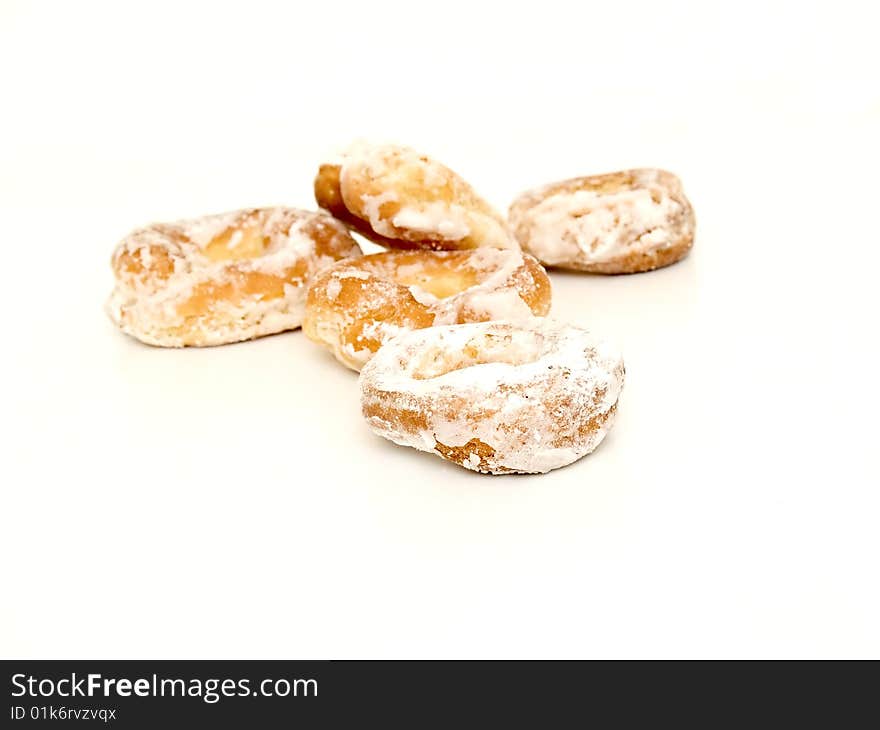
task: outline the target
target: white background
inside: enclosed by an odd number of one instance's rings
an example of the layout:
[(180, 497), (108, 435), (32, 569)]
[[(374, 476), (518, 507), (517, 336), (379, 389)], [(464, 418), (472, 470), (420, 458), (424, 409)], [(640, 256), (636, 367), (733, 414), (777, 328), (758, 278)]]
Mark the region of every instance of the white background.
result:
[[(3, 422), (0, 522), (0, 655), (7, 658), (646, 657), (880, 657), (878, 566), (877, 368), (879, 60), (870, 3), (538, 2), (525, 4), (345, 2), (256, 4), (9, 3), (0, 4)], [(687, 261), (656, 273), (612, 278), (554, 273), (554, 316), (588, 327), (621, 344), (628, 376), (616, 428), (593, 456), (541, 477), (484, 477), (373, 437), (360, 418), (355, 376), (296, 332), (222, 348), (176, 351), (147, 348), (115, 331), (101, 310), (112, 285), (108, 255), (122, 235), (144, 223), (260, 205), (313, 206), (311, 183), (319, 161), (356, 137), (410, 144), (454, 167), (502, 211), (518, 191), (556, 179), (635, 166), (663, 166), (681, 175), (698, 217), (697, 245)]]

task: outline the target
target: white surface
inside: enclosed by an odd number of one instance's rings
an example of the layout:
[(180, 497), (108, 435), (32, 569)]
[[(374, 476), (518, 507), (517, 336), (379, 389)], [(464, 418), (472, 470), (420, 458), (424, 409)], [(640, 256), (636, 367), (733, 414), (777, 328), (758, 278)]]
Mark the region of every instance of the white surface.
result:
[[(426, 8), (388, 2), (242, 5), (236, 12), (211, 6), (4, 2), (0, 9), (0, 65), (3, 75), (0, 193), (4, 253), (3, 464), (0, 513), (0, 654), (4, 657), (603, 657), (880, 656), (878, 569), (877, 339), (879, 56), (868, 3), (805, 4), (541, 3), (516, 11), (447, 2)], [(108, 257), (117, 240), (136, 225), (254, 205), (312, 205), (311, 180), (321, 157), (358, 136), (412, 143), (458, 170), (500, 208), (522, 189), (567, 176), (638, 166), (665, 166), (681, 176), (698, 216), (697, 247), (685, 263), (651, 274), (615, 278), (554, 274), (554, 314), (615, 339), (626, 353), (628, 377), (615, 430), (594, 456), (542, 477), (483, 477), (374, 438), (360, 419), (355, 376), (297, 333), (211, 350), (163, 351), (142, 346), (115, 331), (100, 309), (111, 286)]]

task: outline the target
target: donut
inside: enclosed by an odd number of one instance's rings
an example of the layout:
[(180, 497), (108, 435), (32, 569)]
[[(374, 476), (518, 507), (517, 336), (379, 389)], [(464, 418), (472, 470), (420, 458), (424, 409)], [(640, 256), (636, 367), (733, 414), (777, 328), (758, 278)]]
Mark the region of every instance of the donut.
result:
[(241, 341), (300, 327), (304, 313), (307, 284), (318, 271), (339, 260), (362, 255), (357, 244), (343, 225), (326, 213), (279, 207), (243, 210), (171, 223), (154, 224), (131, 232), (115, 249), (111, 263), (117, 282), (106, 307), (111, 318), (122, 331), (147, 344), (165, 347), (209, 346)]
[(551, 291), (547, 273), (532, 256), (508, 249), (481, 248), (469, 251), (388, 251), (338, 263), (318, 275), (309, 290), (303, 329), (306, 336), (331, 350), (338, 360), (354, 370), (360, 370), (386, 340), (403, 331), (440, 325), (503, 319), (518, 319), (547, 314), (550, 307)]
[(359, 378), (362, 412), (372, 432), (395, 443), (435, 454), (471, 470), (489, 474), (544, 473), (576, 461), (596, 448), (612, 425), (624, 379), (624, 364), (618, 352), (586, 331), (541, 318), (525, 322), (488, 322), (434, 327), (404, 333), (388, 341), (364, 367)]
[(636, 169), (588, 177), (581, 177), (551, 184), (520, 195), (510, 207), (509, 220), (519, 244), (546, 266), (604, 274), (634, 273), (652, 270), (675, 263), (687, 255), (693, 244), (695, 225), (693, 209), (684, 194), (680, 180), (672, 173), (656, 169)]
[(348, 149), (340, 161), (321, 165), (314, 183), (317, 204), (370, 240), (388, 248), (403, 249), (455, 250), (483, 247), (519, 248), (503, 217), (474, 192), (472, 187), (457, 174), (442, 164), (407, 147), (392, 145), (375, 145), (357, 144)]

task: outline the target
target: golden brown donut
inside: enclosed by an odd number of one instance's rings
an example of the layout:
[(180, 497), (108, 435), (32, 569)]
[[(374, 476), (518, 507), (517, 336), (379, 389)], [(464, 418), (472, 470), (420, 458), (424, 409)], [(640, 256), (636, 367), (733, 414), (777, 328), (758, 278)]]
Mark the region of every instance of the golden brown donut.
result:
[(339, 260), (361, 255), (361, 250), (343, 225), (326, 213), (279, 207), (243, 210), (173, 223), (154, 224), (134, 231), (117, 246), (111, 263), (117, 281), (106, 308), (112, 320), (126, 333), (147, 344), (168, 347), (216, 345), (246, 340), (301, 326), (307, 285), (317, 272)]
[(358, 144), (351, 147), (338, 162), (321, 165), (314, 184), (315, 197), (319, 205), (372, 241), (389, 248), (408, 249), (457, 250), (482, 247), (519, 248), (503, 217), (474, 192), (472, 187), (457, 174), (440, 163), (409, 148), (400, 146)]
[(509, 221), (521, 246), (547, 266), (606, 274), (637, 273), (669, 265), (685, 257), (693, 244), (695, 224), (693, 209), (683, 192), (680, 180), (672, 173), (655, 169), (637, 169), (594, 176), (576, 178), (548, 185), (520, 195), (510, 207)]
[(359, 378), (362, 412), (373, 432), (396, 443), (435, 454), (467, 468), (488, 474), (521, 473), (543, 473), (569, 464), (596, 449), (612, 425), (624, 379), (624, 363), (618, 351), (586, 331), (539, 317), (522, 323), (489, 322), (427, 328), (403, 334), (388, 341), (364, 367)]
[(470, 251), (443, 252), (421, 251), (393, 251), (371, 255), (334, 265), (316, 277), (308, 293), (303, 330), (308, 337), (331, 350), (339, 361), (358, 371), (387, 339), (403, 331), (439, 325), (500, 319), (523, 319), (549, 312), (551, 295), (550, 283), (545, 271), (533, 257), (513, 250), (482, 248)]

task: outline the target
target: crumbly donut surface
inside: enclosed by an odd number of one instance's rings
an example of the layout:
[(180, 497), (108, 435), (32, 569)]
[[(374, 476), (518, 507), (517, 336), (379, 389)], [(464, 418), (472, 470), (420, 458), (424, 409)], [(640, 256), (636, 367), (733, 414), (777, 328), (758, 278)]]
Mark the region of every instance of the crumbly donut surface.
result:
[(532, 256), (511, 250), (482, 248), (470, 251), (390, 251), (339, 263), (319, 274), (309, 290), (303, 330), (309, 338), (329, 348), (338, 360), (352, 369), (359, 370), (386, 340), (404, 331), (432, 326), (503, 319), (518, 320), (548, 313), (551, 301), (550, 281), (541, 265)]
[(109, 316), (124, 332), (147, 344), (169, 347), (216, 345), (246, 340), (299, 327), (303, 319), (307, 284), (317, 272), (341, 259), (361, 255), (360, 249), (344, 226), (326, 213), (279, 207), (243, 210), (171, 223), (154, 224), (134, 231), (118, 245), (111, 260), (117, 283), (106, 306)]
[(359, 378), (363, 414), (373, 432), (396, 443), (435, 454), (474, 471), (492, 474), (517, 473), (543, 473), (569, 464), (596, 449), (612, 425), (624, 379), (624, 362), (616, 349), (582, 329), (559, 324), (544, 318), (535, 318), (528, 322), (490, 322), (427, 328), (403, 334), (388, 341), (364, 367)]
[(314, 186), (317, 204), (371, 240), (387, 247), (408, 249), (455, 250), (483, 247), (519, 248), (504, 218), (476, 193), (472, 187), (455, 172), (431, 158), (404, 146), (356, 144), (352, 146), (338, 163), (328, 163), (320, 167)]
[(683, 192), (680, 180), (671, 173), (656, 169), (636, 169), (594, 176), (577, 178), (555, 183), (524, 193), (515, 200), (509, 211), (509, 221), (521, 246), (547, 266), (607, 274), (633, 273), (651, 270), (674, 263), (687, 255), (693, 243), (695, 224), (693, 209)]

